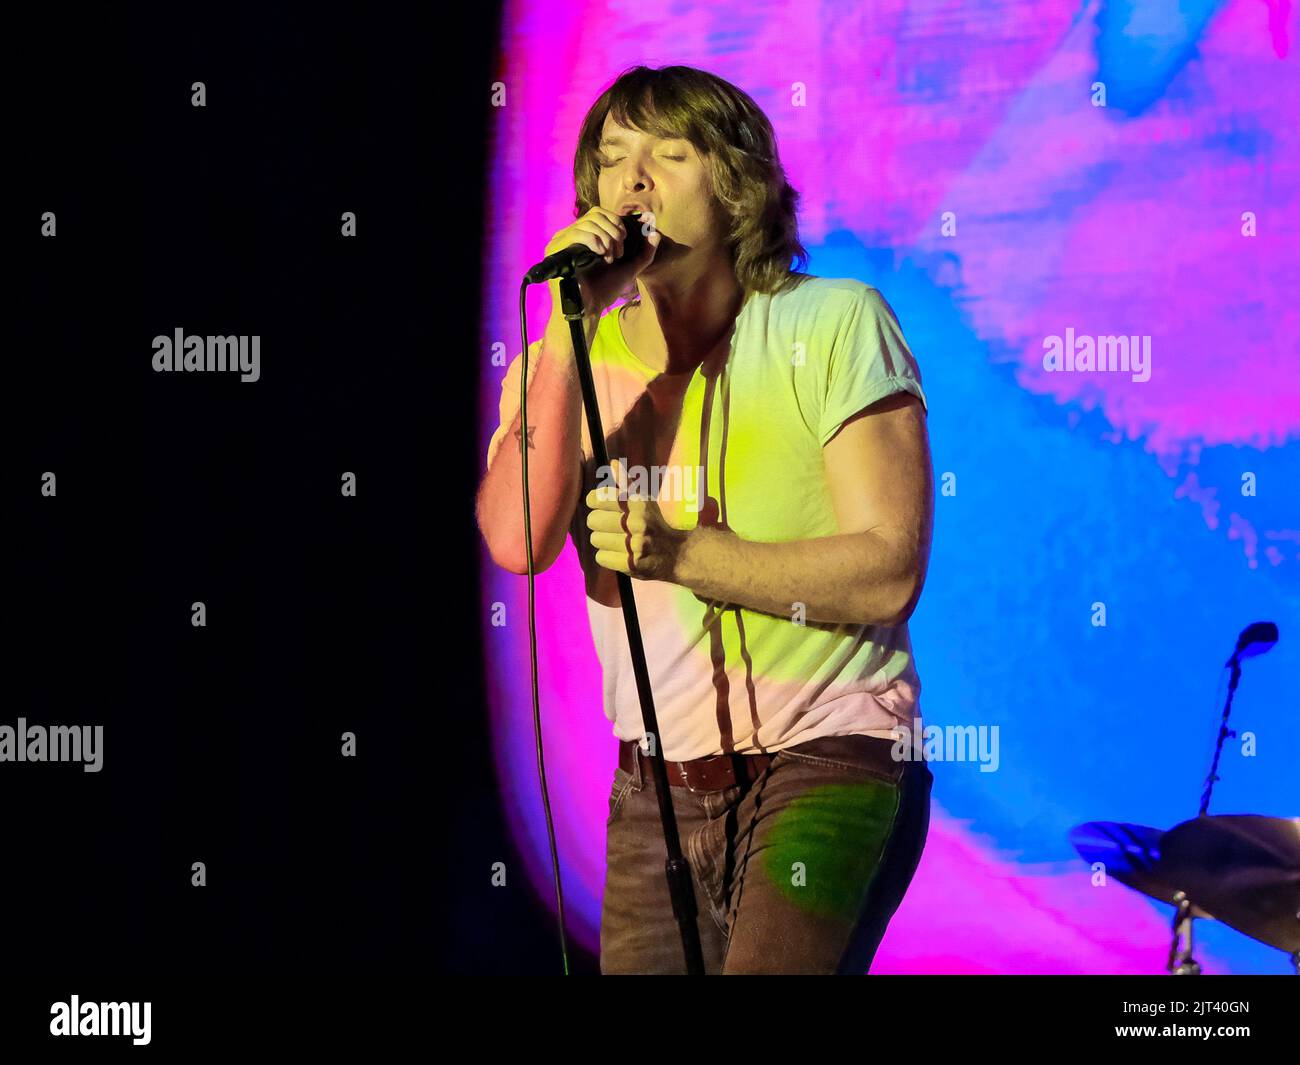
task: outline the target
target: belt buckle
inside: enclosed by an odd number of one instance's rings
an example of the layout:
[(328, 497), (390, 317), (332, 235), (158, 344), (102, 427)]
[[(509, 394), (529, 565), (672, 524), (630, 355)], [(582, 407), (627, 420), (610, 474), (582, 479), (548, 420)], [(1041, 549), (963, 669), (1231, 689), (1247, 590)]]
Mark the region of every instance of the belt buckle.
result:
[[(670, 786), (682, 786), (691, 794), (708, 794), (725, 790), (736, 785), (748, 782), (748, 775), (737, 772), (737, 758), (743, 763), (743, 756), (725, 755), (708, 756), (683, 762), (673, 761), (665, 759), (665, 769), (668, 776)], [(718, 787), (710, 786), (710, 782), (693, 777), (691, 768), (693, 763), (698, 773), (706, 773), (706, 766), (719, 761), (726, 763), (730, 779)], [(648, 763), (651, 759), (636, 745), (638, 758), (642, 758)], [(650, 773), (649, 767), (643, 763), (645, 773)]]
[(703, 787), (697, 787), (695, 780), (694, 782), (689, 768), (690, 762), (675, 763), (679, 766), (679, 775), (683, 786), (693, 795), (707, 792), (708, 789)]
[[(665, 771), (670, 788), (674, 786), (686, 786), (688, 790), (695, 791), (690, 786), (687, 776), (680, 768), (684, 763), (664, 759)], [(639, 765), (643, 779), (649, 778), (653, 781), (653, 757), (645, 752), (639, 743), (632, 741), (635, 757)]]
[(736, 770), (736, 756), (724, 754), (715, 756), (708, 756), (695, 761), (702, 776), (716, 764), (724, 765), (730, 777), (719, 786), (714, 786), (708, 781), (701, 781), (699, 786), (694, 786), (683, 772), (683, 778), (687, 780), (687, 786), (692, 794), (710, 794), (727, 790), (740, 782), (740, 777)]

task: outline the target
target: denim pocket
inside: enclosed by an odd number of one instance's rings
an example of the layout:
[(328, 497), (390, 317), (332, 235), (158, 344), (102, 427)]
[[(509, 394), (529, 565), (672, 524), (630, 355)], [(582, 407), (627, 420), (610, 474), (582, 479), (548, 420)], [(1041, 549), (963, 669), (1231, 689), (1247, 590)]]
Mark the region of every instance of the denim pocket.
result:
[(612, 822), (620, 809), (626, 796), (632, 787), (633, 777), (631, 773), (619, 766), (616, 770), (609, 800), (609, 813), (607, 824)]

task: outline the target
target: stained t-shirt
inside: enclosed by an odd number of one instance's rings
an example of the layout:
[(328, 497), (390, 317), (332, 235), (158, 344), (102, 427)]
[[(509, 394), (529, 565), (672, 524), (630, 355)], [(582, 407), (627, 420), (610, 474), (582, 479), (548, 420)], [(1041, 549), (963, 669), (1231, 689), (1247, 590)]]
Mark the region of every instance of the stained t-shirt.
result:
[[(800, 285), (774, 295), (750, 293), (737, 316), (729, 342), (695, 370), (668, 375), (645, 364), (625, 345), (618, 308), (602, 316), (591, 345), (592, 368), (608, 453), (628, 468), (632, 488), (649, 489), (674, 527), (720, 524), (745, 540), (780, 543), (839, 534), (821, 450), (848, 418), (891, 393), (910, 392), (926, 405), (920, 373), (892, 310), (877, 290), (857, 280), (808, 277)], [(890, 627), (805, 620), (793, 593), (790, 614), (779, 616), (702, 598), (683, 586), (633, 578), (633, 586), (665, 758), (676, 761), (717, 754), (770, 752), (823, 736), (865, 734), (895, 738), (898, 725), (920, 730), (919, 683), (906, 624)], [(617, 738), (644, 742), (640, 708), (614, 572), (597, 565), (589, 539), (585, 495), (591, 489), (611, 482), (607, 471), (597, 471), (584, 414), (582, 421), (583, 489), (569, 530), (585, 577), (589, 621), (603, 676), (604, 711)], [(514, 358), (503, 381), (499, 425), (489, 445), (489, 466), (518, 412), (520, 356)], [(530, 346), (529, 378), (538, 364), (541, 340)]]

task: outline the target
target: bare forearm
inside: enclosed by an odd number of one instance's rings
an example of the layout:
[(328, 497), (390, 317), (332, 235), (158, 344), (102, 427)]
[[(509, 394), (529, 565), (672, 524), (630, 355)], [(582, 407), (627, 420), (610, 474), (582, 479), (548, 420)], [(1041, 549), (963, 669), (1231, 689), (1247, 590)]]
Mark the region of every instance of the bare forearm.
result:
[(792, 617), (802, 603), (805, 620), (832, 623), (895, 625), (906, 619), (918, 596), (920, 577), (914, 555), (875, 531), (780, 543), (747, 541), (726, 530), (703, 525), (687, 532), (673, 581), (707, 599), (723, 601), (778, 616)]
[[(527, 390), (528, 430), (528, 471), (530, 487), (530, 513), (535, 561), (543, 569), (562, 548), (576, 498), (581, 436), (581, 396), (567, 324), (561, 317), (550, 322)], [(525, 569), (520, 418), (517, 414), (480, 485), (477, 506), (478, 522), (495, 561), (518, 573)]]

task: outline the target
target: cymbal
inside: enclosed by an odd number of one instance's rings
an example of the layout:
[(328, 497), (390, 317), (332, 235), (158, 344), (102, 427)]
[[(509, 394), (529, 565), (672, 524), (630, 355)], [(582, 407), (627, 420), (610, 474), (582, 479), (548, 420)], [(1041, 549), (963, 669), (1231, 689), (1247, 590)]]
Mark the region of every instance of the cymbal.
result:
[(1252, 938), (1288, 952), (1300, 951), (1300, 818), (1280, 818), (1243, 814), (1203, 816), (1178, 824), (1161, 837), (1158, 874), (1164, 882), (1177, 886), (1213, 917)]
[[(1075, 827), (1070, 833), (1071, 842), (1082, 858), (1089, 863), (1102, 862), (1108, 876), (1151, 897), (1177, 906), (1178, 888), (1167, 879), (1158, 867), (1161, 857), (1160, 843), (1165, 833), (1159, 829), (1135, 824), (1112, 822), (1088, 822)], [(1209, 919), (1210, 914), (1195, 904), (1195, 896), (1188, 892), (1193, 901), (1190, 916)]]

